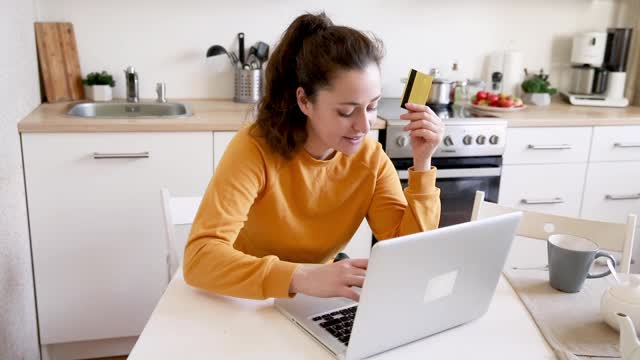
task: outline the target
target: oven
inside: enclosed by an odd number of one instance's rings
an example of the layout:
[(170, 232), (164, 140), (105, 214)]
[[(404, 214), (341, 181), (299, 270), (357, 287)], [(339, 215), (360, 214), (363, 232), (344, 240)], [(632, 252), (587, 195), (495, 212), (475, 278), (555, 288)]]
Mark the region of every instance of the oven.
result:
[[(502, 159), (499, 155), (489, 157), (463, 158), (434, 158), (431, 164), (437, 168), (436, 186), (440, 189), (441, 209), (440, 227), (466, 222), (470, 220), (476, 191), (483, 191), (485, 195), (485, 200), (497, 203), (498, 199)], [(403, 188), (408, 185), (408, 168), (412, 166), (414, 160), (409, 159), (393, 159), (392, 161), (397, 170)]]
[[(475, 114), (462, 107), (451, 106), (434, 110), (445, 123), (445, 132), (442, 143), (438, 147), (432, 158), (432, 165), (437, 168), (436, 186), (440, 188), (441, 210), (440, 228), (470, 221), (476, 191), (484, 191), (486, 200), (497, 203), (498, 199), (507, 122), (490, 116)], [(399, 100), (384, 98), (378, 115), (387, 121), (387, 128), (380, 132), (379, 139), (397, 171), (403, 187), (407, 187), (408, 175), (408, 168), (413, 166), (409, 135), (401, 129), (409, 122), (399, 120), (399, 114), (406, 112), (399, 107)]]

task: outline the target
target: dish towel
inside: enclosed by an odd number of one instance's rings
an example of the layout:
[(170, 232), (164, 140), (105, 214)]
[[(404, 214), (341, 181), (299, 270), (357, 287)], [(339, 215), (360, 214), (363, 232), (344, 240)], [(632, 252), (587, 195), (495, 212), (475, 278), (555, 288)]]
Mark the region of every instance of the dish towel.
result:
[(616, 284), (614, 279), (610, 276), (597, 279), (587, 279), (581, 291), (573, 294), (561, 292), (551, 287), (548, 280), (548, 271), (525, 269), (515, 270), (508, 268), (503, 273), (531, 315), (544, 337), (556, 353), (557, 357), (562, 360), (575, 360), (583, 357), (590, 358), (620, 358), (619, 345), (619, 334), (605, 323), (600, 313), (600, 303), (603, 293), (611, 286)]

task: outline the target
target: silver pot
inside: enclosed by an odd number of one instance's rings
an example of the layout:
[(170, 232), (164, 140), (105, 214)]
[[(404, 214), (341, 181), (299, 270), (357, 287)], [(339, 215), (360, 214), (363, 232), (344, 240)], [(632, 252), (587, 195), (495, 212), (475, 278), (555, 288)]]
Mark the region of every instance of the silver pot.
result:
[(427, 101), (427, 105), (446, 105), (450, 104), (451, 100), (451, 94), (452, 86), (453, 82), (448, 80), (437, 78), (433, 80), (432, 85)]

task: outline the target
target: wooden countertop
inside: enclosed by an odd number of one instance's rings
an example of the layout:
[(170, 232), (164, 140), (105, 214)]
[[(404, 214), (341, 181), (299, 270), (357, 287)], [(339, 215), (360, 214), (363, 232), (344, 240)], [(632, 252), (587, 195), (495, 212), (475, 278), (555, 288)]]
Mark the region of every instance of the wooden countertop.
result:
[[(185, 118), (145, 119), (88, 119), (63, 115), (73, 103), (69, 102), (40, 105), (30, 114), (18, 123), (18, 131), (23, 132), (124, 132), (167, 131), (235, 131), (252, 121), (253, 105), (235, 103), (230, 100), (205, 99), (201, 100), (188, 99), (190, 100), (173, 100), (189, 105), (194, 115)], [(625, 108), (613, 108), (574, 106), (559, 100), (546, 107), (530, 106), (522, 111), (507, 113), (493, 113), (500, 118), (507, 120), (509, 127), (559, 127), (640, 125), (640, 107), (632, 106)], [(374, 129), (384, 129), (386, 122), (379, 118), (374, 125)]]
[[(253, 105), (236, 103), (229, 100), (221, 100), (209, 99), (197, 100), (173, 99), (169, 102), (180, 102), (188, 105), (193, 113), (191, 117), (179, 118), (135, 119), (127, 118), (92, 119), (68, 116), (64, 114), (75, 102), (67, 102), (50, 104), (46, 103), (39, 106), (30, 114), (18, 123), (18, 131), (23, 132), (130, 132), (181, 131), (232, 131), (237, 130), (253, 121)], [(373, 129), (381, 129), (385, 127), (385, 120), (378, 119), (374, 125)], [(145, 102), (154, 100), (142, 100)]]
[(548, 106), (534, 106), (530, 105), (525, 109), (520, 111), (508, 113), (495, 113), (495, 115), (508, 121), (508, 127), (564, 127), (587, 126), (610, 126), (633, 125), (640, 125), (640, 107), (636, 106), (631, 106), (624, 108), (611, 108), (599, 107), (577, 106), (571, 105), (561, 100), (557, 100)]

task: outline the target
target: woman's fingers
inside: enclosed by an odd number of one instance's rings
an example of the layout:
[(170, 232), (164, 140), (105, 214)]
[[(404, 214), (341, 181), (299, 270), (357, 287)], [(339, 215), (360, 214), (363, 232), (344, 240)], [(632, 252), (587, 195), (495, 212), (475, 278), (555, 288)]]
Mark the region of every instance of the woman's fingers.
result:
[(420, 137), (427, 140), (439, 140), (439, 134), (436, 132), (426, 129), (418, 129), (410, 132), (410, 136), (415, 136)]
[(357, 258), (353, 259), (350, 259), (346, 260), (349, 264), (357, 268), (364, 269), (366, 270), (368, 265), (368, 259), (364, 258)]
[(424, 129), (428, 129), (435, 132), (439, 132), (442, 128), (442, 126), (433, 122), (425, 120), (416, 120), (407, 125), (402, 129), (405, 131), (409, 131), (424, 128)]
[(351, 299), (352, 300), (358, 302), (360, 298), (360, 294), (352, 289), (348, 287), (344, 287), (340, 292), (339, 296)]
[(351, 286), (355, 286), (361, 288), (363, 286), (365, 278), (364, 276), (350, 275), (349, 275), (344, 278), (345, 284), (346, 285)]

